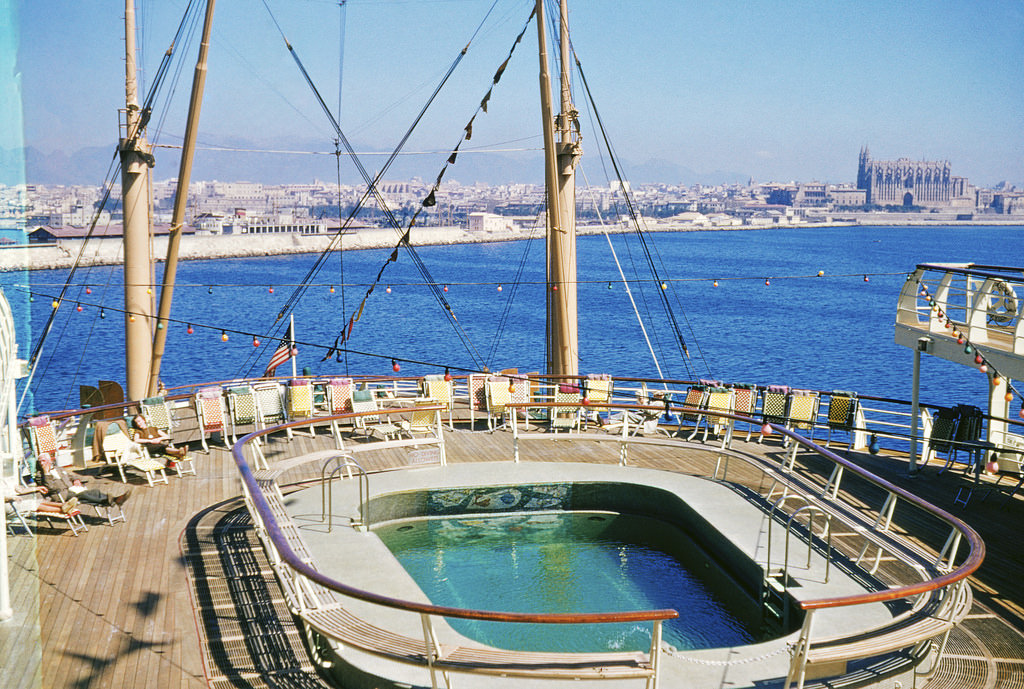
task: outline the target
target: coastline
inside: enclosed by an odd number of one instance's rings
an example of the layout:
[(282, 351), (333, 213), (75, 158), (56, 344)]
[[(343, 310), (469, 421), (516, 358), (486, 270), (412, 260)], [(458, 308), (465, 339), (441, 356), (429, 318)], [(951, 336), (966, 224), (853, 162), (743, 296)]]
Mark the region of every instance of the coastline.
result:
[[(203, 260), (324, 252), (334, 239), (334, 235), (255, 234), (251, 235), (186, 235), (181, 238), (178, 260)], [(1024, 218), (973, 220), (873, 218), (870, 223), (853, 220), (838, 220), (830, 222), (714, 225), (681, 223), (668, 220), (645, 219), (647, 230), (653, 232), (743, 231), (749, 230), (854, 227), (961, 227), (983, 226), (1024, 227)], [(27, 270), (58, 270), (71, 268), (82, 251), (83, 240), (75, 239), (53, 243), (0, 247), (0, 273)], [(410, 239), (415, 246), (431, 246), (516, 241), (539, 237), (538, 230), (528, 231), (515, 229), (470, 233), (466, 228), (450, 227), (413, 227)], [(391, 248), (398, 242), (395, 230), (387, 228), (361, 228), (344, 235), (339, 246), (346, 251)], [(82, 255), (79, 266), (120, 265), (123, 260), (121, 237), (106, 237), (89, 241), (87, 253)], [(580, 225), (577, 229), (578, 236), (627, 233), (632, 229), (622, 225)], [(152, 249), (155, 259), (162, 262), (167, 250), (167, 236), (152, 238)]]

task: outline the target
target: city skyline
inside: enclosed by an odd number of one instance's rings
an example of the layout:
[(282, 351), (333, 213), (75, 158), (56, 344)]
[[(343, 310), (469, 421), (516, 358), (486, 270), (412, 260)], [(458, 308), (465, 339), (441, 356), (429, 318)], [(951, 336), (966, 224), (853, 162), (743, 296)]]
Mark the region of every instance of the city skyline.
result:
[[(1024, 95), (1016, 86), (1024, 53), (1024, 6), (1006, 1), (979, 8), (952, 3), (911, 5), (870, 2), (849, 6), (764, 1), (737, 5), (690, 6), (673, 2), (634, 3), (631, 14), (609, 0), (588, 0), (571, 6), (574, 45), (612, 142), (630, 177), (644, 179), (643, 171), (679, 169), (703, 178), (717, 174), (768, 180), (854, 181), (856, 150), (867, 144), (881, 159), (950, 160), (956, 173), (981, 186), (1024, 183)], [(230, 167), (229, 157), (311, 169), (310, 178), (333, 179), (336, 164), (331, 152), (333, 133), (283, 44), (276, 19), (331, 109), (337, 110), (340, 20), (337, 1), (276, 2), (273, 20), (262, 5), (218, 5), (196, 166)], [(68, 5), (52, 20), (52, 7), (16, 1), (0, 11), (17, 52), (3, 58), (21, 78), (22, 144), (44, 152), (70, 155), (85, 147), (106, 147), (111, 154), (116, 140), (116, 110), (123, 105), (122, 8)], [(347, 0), (340, 125), (358, 151), (390, 150), (491, 5), (490, 0), (415, 2)], [(390, 178), (433, 177), (529, 15), (530, 0), (499, 1), (449, 84), (406, 148), (412, 152)], [(490, 111), (475, 120), (474, 138), (448, 176), (467, 184), (467, 163), (524, 166), (540, 146), (536, 77), (536, 30), (531, 25), (492, 98)], [(171, 38), (185, 4), (171, 0), (140, 11), (143, 80), (147, 84)], [(190, 46), (172, 102), (154, 115), (154, 139), (169, 146), (179, 144), (195, 49)], [(591, 111), (577, 77), (573, 84), (584, 130), (584, 168), (593, 184), (604, 184)], [(159, 180), (176, 175), (176, 150), (158, 147)], [(287, 158), (218, 149), (270, 148), (308, 152)], [(0, 133), (0, 149), (16, 148), (18, 132)], [(373, 170), (382, 157), (368, 154), (364, 163)], [(8, 106), (0, 110), (6, 122), (16, 121)], [(243, 163), (234, 179), (246, 179)]]

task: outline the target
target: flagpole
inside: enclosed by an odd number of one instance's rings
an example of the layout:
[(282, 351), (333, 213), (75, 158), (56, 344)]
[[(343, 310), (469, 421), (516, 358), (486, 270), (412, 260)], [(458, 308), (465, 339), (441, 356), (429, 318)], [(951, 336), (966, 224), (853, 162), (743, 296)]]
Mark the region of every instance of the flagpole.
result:
[[(292, 338), (292, 346), (294, 349), (296, 340), (295, 336), (294, 321), (294, 313), (290, 313), (290, 326), (289, 330)], [(297, 356), (291, 356), (292, 379), (297, 377), (297, 364), (296, 362)]]

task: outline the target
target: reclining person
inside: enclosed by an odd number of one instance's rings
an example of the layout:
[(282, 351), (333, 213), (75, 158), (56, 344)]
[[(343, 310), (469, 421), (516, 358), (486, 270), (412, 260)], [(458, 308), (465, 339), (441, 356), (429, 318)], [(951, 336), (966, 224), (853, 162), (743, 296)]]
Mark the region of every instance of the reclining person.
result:
[(143, 415), (139, 414), (134, 417), (132, 421), (134, 441), (146, 447), (151, 455), (167, 455), (169, 459), (169, 465), (173, 465), (174, 459), (183, 459), (188, 451), (184, 448), (177, 448), (172, 445), (169, 435), (156, 427), (149, 426), (147, 421)]
[(121, 506), (127, 500), (131, 492), (130, 488), (118, 496), (112, 496), (100, 490), (86, 488), (80, 478), (68, 476), (61, 467), (57, 466), (50, 455), (44, 454), (39, 456), (37, 485), (44, 487), (47, 493), (52, 496), (58, 496), (67, 502), (74, 498), (83, 503), (109, 507), (114, 505)]
[(48, 489), (44, 486), (16, 484), (12, 485), (6, 481), (0, 481), (0, 491), (3, 495), (5, 501), (18, 502), (34, 512), (47, 512), (57, 514), (78, 514), (77, 508), (78, 498), (72, 497), (64, 503), (44, 499), (40, 496), (48, 494)]

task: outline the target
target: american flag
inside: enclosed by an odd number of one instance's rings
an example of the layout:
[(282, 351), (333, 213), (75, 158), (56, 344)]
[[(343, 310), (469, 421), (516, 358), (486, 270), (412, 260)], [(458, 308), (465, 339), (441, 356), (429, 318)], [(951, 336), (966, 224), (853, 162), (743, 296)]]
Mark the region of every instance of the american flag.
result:
[(292, 325), (290, 325), (284, 337), (280, 342), (273, 354), (264, 373), (264, 377), (273, 377), (277, 367), (288, 361), (293, 355), (293, 347), (294, 349)]

